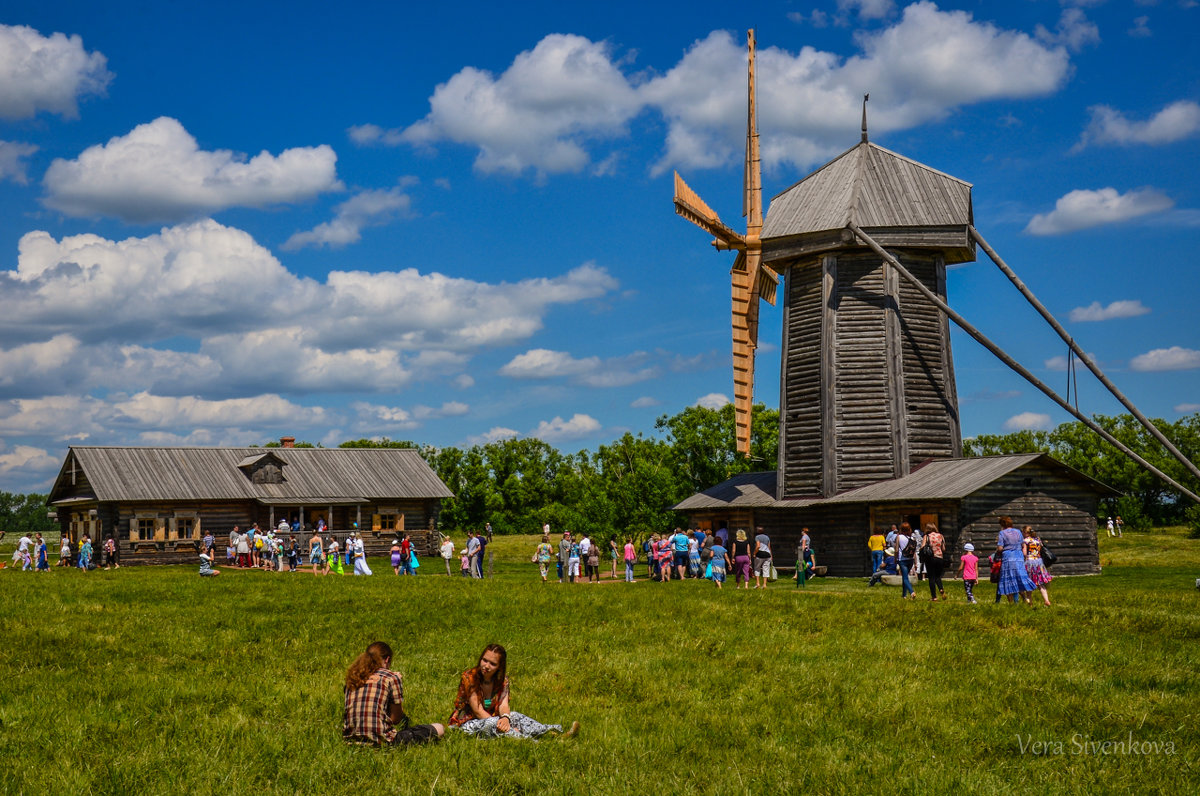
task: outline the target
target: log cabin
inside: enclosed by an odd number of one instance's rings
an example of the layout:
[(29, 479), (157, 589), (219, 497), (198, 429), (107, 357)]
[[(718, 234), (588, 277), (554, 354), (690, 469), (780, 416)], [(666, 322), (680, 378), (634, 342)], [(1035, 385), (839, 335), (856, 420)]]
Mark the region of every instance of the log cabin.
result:
[[(76, 542), (86, 532), (96, 547), (110, 532), (119, 543), (122, 564), (195, 562), (201, 540), (209, 531), (216, 537), (218, 551), (224, 551), (228, 535), (236, 524), (244, 531), (255, 523), (265, 530), (276, 527), (282, 518), (311, 529), (322, 519), (339, 540), (352, 531), (362, 531), (368, 555), (384, 555), (396, 534), (408, 532), (420, 556), (436, 550), (436, 523), (443, 498), (454, 497), (415, 449), (353, 449), (297, 448), (287, 436), (278, 448), (121, 447), (71, 446), (47, 501), (64, 535)], [(307, 549), (307, 534), (300, 540)]]

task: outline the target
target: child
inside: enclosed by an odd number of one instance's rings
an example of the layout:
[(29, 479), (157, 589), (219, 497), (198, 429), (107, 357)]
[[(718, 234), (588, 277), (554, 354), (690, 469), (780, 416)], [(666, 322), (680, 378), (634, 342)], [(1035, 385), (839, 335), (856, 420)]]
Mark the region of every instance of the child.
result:
[(719, 589), (723, 588), (723, 584), (726, 578), (727, 567), (730, 565), (727, 549), (723, 546), (718, 537), (711, 549), (712, 556), (710, 561), (711, 567), (711, 578), (716, 584)]
[(200, 560), (200, 567), (199, 574), (202, 576), (216, 576), (220, 574), (219, 571), (211, 566), (211, 556), (209, 555), (207, 550), (201, 552), (199, 556)]
[[(988, 558), (990, 565), (990, 575), (989, 579), (991, 583), (999, 584), (1002, 567), (1002, 556), (994, 551)], [(999, 604), (1002, 596), (997, 586), (997, 591), (994, 603)]]
[(467, 549), (465, 546), (460, 553), (461, 571), (461, 575), (464, 577), (470, 577), (470, 561)]
[(978, 558), (974, 553), (974, 546), (967, 543), (964, 547), (964, 553), (960, 558), (958, 573), (964, 584), (968, 604), (976, 604), (977, 601), (972, 593), (978, 579)]

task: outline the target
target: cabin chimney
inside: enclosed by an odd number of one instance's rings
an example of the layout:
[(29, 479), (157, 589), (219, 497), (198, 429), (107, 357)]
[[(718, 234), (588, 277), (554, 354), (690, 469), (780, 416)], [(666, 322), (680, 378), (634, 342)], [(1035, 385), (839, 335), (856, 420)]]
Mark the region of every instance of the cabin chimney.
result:
[(295, 448), (295, 436), (285, 436), (280, 438), (281, 447), (286, 448)]

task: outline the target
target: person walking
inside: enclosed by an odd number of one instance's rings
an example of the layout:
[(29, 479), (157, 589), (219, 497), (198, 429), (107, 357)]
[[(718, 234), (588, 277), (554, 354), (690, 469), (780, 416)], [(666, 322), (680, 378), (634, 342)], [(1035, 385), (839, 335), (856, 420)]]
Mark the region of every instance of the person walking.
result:
[(567, 570), (570, 556), (571, 544), (571, 533), (565, 530), (558, 545), (557, 569), (558, 571), (558, 582), (563, 583), (564, 570)]
[(973, 591), (978, 579), (978, 558), (974, 553), (974, 545), (969, 543), (964, 545), (964, 552), (959, 561), (958, 573), (963, 582), (968, 604), (977, 604)]
[(318, 575), (318, 565), (322, 570), (320, 574), (324, 575), (328, 573), (328, 567), (325, 554), (322, 536), (318, 530), (309, 539), (310, 551), (309, 559), (312, 566), (314, 575)]
[(882, 529), (876, 528), (870, 536), (868, 540), (868, 547), (871, 557), (871, 562), (872, 572), (878, 571), (882, 566), (884, 555), (884, 551), (887, 546), (885, 538)]
[(449, 536), (445, 536), (440, 547), (440, 552), (445, 564), (447, 575), (452, 577), (451, 562), (454, 557), (454, 552), (455, 548), (452, 540)]
[(897, 564), (902, 580), (902, 599), (916, 598), (911, 582), (910, 577), (916, 547), (912, 537), (912, 529), (906, 521), (900, 527), (895, 538)]
[(550, 539), (548, 534), (542, 536), (541, 540), (534, 553), (534, 560), (538, 563), (540, 575), (543, 583), (547, 583), (549, 566), (553, 552), (553, 548), (550, 543)]
[(630, 583), (634, 583), (634, 568), (636, 561), (636, 552), (631, 537), (627, 537), (624, 547), (625, 582)]
[(942, 579), (949, 557), (947, 553), (944, 536), (939, 532), (937, 526), (932, 523), (927, 523), (925, 527), (924, 545), (929, 552), (926, 563), (929, 590), (931, 595), (931, 601), (945, 600), (945, 596)]
[(771, 550), (771, 541), (761, 526), (756, 527), (754, 569), (756, 582), (755, 589), (767, 588), (773, 565), (773, 558)]
[(390, 549), (390, 561), (396, 576), (400, 576), (401, 560), (401, 556), (400, 543), (399, 539), (393, 539), (392, 545)]
[(1000, 577), (997, 587), (997, 596), (1007, 596), (1010, 602), (1015, 604), (1018, 596), (1027, 604), (1031, 604), (1030, 594), (1035, 587), (1027, 572), (1023, 551), (1024, 545), (1024, 535), (1014, 527), (1010, 516), (1002, 516), (999, 521), (1001, 529), (997, 537), (996, 551), (1001, 557), (1001, 568)]
[(478, 579), (481, 578), (479, 561), (481, 546), (479, 538), (477, 533), (473, 531), (468, 531), (468, 538), (466, 548), (468, 557), (469, 569), (472, 578)]
[(609, 538), (609, 554), (611, 565), (611, 579), (615, 580), (617, 576), (618, 545), (616, 535)]
[(355, 575), (364, 575), (369, 576), (373, 574), (366, 561), (364, 545), (361, 535), (356, 535), (353, 542), (354, 572)]
[(1041, 555), (1043, 544), (1031, 525), (1027, 525), (1022, 528), (1024, 537), (1022, 552), (1025, 558), (1025, 565), (1027, 573), (1034, 586), (1038, 588), (1046, 607), (1051, 605), (1047, 588), (1052, 579), (1045, 565)]
[(748, 590), (751, 576), (751, 546), (744, 529), (737, 529), (733, 546), (733, 563), (736, 576), (735, 589), (740, 582), (742, 588)]

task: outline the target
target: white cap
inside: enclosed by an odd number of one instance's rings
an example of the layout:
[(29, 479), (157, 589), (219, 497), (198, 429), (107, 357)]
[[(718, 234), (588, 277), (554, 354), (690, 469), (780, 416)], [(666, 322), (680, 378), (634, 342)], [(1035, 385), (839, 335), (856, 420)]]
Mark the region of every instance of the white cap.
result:
[(964, 550), (968, 552), (973, 552), (975, 548), (973, 544), (968, 543), (964, 545)]

